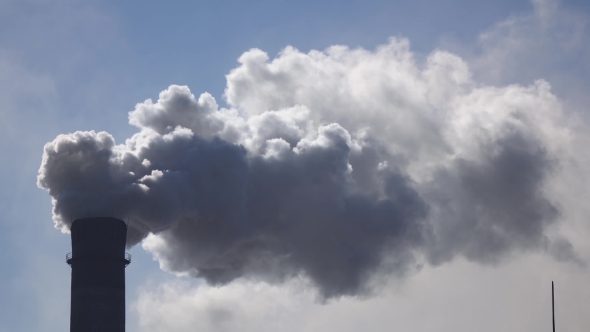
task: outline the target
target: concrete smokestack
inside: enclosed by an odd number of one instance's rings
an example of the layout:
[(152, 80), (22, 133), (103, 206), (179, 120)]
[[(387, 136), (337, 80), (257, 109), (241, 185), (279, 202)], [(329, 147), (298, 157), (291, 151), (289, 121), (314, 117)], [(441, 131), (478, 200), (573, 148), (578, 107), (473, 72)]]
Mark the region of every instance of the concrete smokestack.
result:
[(67, 255), (67, 262), (71, 267), (71, 299), (70, 332), (125, 332), (125, 268), (130, 262), (130, 255), (125, 253), (127, 226), (123, 221), (113, 218), (101, 217), (80, 219), (74, 221), (71, 228), (72, 252)]

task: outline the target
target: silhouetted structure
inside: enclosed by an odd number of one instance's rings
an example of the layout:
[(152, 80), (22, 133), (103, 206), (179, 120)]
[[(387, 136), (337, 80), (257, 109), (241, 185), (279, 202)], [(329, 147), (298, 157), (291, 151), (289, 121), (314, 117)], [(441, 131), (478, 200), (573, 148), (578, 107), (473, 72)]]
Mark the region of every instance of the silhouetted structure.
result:
[(113, 218), (85, 218), (74, 221), (71, 228), (72, 252), (66, 256), (66, 261), (72, 267), (71, 295), (70, 332), (125, 332), (125, 268), (130, 262), (130, 255), (125, 253), (127, 226), (123, 221)]
[(555, 332), (555, 311), (554, 294), (554, 283), (552, 280), (552, 314), (553, 328), (553, 332)]

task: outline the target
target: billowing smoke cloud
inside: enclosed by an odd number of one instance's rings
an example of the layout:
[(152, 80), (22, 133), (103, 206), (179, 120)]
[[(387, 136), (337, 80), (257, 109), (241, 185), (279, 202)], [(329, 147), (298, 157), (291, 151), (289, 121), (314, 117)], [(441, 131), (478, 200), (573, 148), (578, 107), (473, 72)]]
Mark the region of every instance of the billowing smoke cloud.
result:
[(129, 113), (129, 122), (140, 130), (120, 146), (107, 132), (79, 132), (60, 136), (46, 145), (37, 183), (52, 196), (55, 226), (65, 231), (76, 218), (101, 215), (115, 216), (129, 221), (129, 246), (142, 242), (167, 271), (201, 277), (214, 284), (223, 284), (240, 277), (277, 281), (300, 275), (310, 278), (324, 296), (354, 295), (367, 290), (369, 280), (378, 272), (402, 274), (419, 263), (441, 264), (459, 255), (476, 262), (493, 263), (515, 250), (547, 250), (559, 257), (576, 257), (570, 244), (562, 238), (557, 245), (546, 235), (548, 227), (559, 219), (559, 208), (544, 194), (544, 184), (559, 165), (559, 150), (568, 138), (561, 121), (560, 104), (543, 80), (526, 87), (517, 85), (496, 87), (476, 83), (462, 59), (443, 51), (433, 52), (424, 63), (417, 63), (406, 40), (393, 39), (373, 51), (338, 46), (305, 54), (288, 47), (271, 61), (261, 50), (250, 50), (239, 57), (240, 66), (228, 73), (225, 97), (229, 108), (221, 108), (208, 92), (196, 98), (186, 86), (172, 86), (161, 92), (158, 101), (146, 100)]

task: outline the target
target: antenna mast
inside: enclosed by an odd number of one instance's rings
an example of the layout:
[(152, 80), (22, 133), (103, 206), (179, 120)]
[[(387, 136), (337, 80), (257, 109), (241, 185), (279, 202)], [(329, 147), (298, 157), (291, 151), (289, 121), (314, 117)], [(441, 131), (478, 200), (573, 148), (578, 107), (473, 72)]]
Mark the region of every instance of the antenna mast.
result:
[(554, 284), (552, 280), (552, 309), (553, 327), (553, 332), (555, 332), (555, 315), (554, 298)]

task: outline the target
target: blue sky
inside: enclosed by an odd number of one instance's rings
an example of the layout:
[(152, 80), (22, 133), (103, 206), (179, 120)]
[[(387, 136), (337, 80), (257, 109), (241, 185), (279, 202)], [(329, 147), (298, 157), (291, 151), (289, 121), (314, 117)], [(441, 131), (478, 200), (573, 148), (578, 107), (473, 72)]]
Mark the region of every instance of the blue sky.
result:
[[(567, 112), (581, 114), (583, 124), (590, 66), (587, 57), (588, 26), (583, 26), (579, 36), (569, 47), (550, 45), (562, 31), (564, 17), (572, 17), (582, 25), (590, 19), (590, 3), (583, 1), (562, 1), (555, 7), (545, 6), (556, 13), (557, 28), (539, 36), (539, 43), (510, 54), (503, 61), (495, 52), (512, 36), (527, 36), (527, 18), (534, 21), (535, 4), (529, 1), (468, 1), (462, 0), (376, 1), (180, 1), (156, 1), (0, 0), (0, 153), (2, 160), (0, 173), (0, 255), (0, 332), (37, 331), (63, 331), (69, 326), (69, 268), (63, 260), (70, 247), (69, 238), (53, 227), (50, 196), (35, 185), (44, 145), (60, 134), (83, 130), (108, 131), (120, 142), (137, 131), (128, 122), (128, 112), (148, 98), (157, 99), (158, 93), (172, 84), (187, 85), (195, 95), (209, 91), (222, 106), (227, 73), (238, 66), (237, 59), (252, 47), (264, 50), (272, 59), (289, 44), (304, 53), (314, 49), (321, 50), (336, 44), (371, 50), (394, 37), (408, 38), (417, 59), (424, 59), (435, 49), (447, 49), (465, 59), (482, 84), (532, 84), (538, 77), (548, 80)], [(132, 249), (133, 263), (127, 270), (128, 331), (153, 331), (138, 322), (142, 311), (137, 309), (139, 294), (157, 288), (159, 284), (180, 282), (177, 277), (162, 271), (147, 252), (137, 245)], [(538, 262), (547, 269), (555, 267), (541, 258), (518, 258), (497, 270), (487, 267), (480, 270), (462, 262), (441, 272), (442, 280), (452, 280), (454, 273), (473, 277), (466, 284), (478, 278), (492, 284), (494, 278), (515, 276), (520, 265), (530, 267)], [(317, 310), (330, 320), (359, 306), (349, 299), (339, 307), (327, 305)], [(407, 305), (410, 315), (418, 315), (421, 301), (437, 302), (416, 290), (409, 286), (406, 296), (416, 301)], [(499, 23), (516, 20), (514, 33), (504, 33)], [(186, 289), (197, 289), (201, 281), (181, 278)], [(493, 45), (480, 41), (486, 31), (499, 40)], [(312, 331), (324, 325), (318, 323), (300, 331)], [(534, 326), (513, 324), (507, 330)], [(490, 68), (501, 68), (498, 75), (492, 76)], [(575, 271), (579, 278), (587, 277), (587, 272)], [(573, 313), (568, 317), (579, 318), (582, 313)], [(583, 329), (572, 323), (571, 331)], [(542, 4), (553, 4), (548, 0), (537, 0)], [(581, 219), (586, 211), (575, 214)]]

